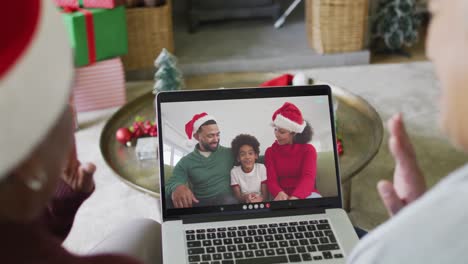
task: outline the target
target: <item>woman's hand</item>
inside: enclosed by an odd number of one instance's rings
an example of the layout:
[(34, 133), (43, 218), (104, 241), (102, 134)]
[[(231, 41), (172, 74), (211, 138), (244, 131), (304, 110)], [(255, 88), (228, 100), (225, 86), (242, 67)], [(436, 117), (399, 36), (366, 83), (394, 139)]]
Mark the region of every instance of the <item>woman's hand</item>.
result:
[(91, 193), (94, 189), (94, 181), (93, 176), (96, 170), (96, 166), (92, 163), (81, 164), (77, 157), (75, 149), (73, 149), (70, 155), (69, 159), (68, 164), (62, 175), (62, 179), (73, 191), (78, 192)]
[(285, 192), (281, 191), (281, 193), (280, 191), (274, 199), (274, 201), (279, 201), (288, 200), (289, 198), (289, 197)]
[(289, 199), (290, 200), (298, 200), (299, 198), (294, 196), (290, 196)]
[(393, 179), (393, 183), (389, 181), (383, 180), (378, 183), (377, 188), (382, 200), (390, 215), (394, 215), (405, 206), (423, 195), (426, 189), (426, 185), (424, 177), (418, 164), (414, 150), (409, 137), (405, 129), (401, 114), (397, 114), (390, 119), (387, 123), (390, 135), (389, 142), (390, 151), (395, 161), (395, 169)]

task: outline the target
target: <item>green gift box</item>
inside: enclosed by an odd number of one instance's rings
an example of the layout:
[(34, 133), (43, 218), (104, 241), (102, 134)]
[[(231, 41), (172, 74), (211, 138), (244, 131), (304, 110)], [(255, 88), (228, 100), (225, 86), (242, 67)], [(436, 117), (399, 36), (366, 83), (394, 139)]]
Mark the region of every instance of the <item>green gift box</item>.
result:
[(125, 14), (125, 8), (123, 6), (112, 9), (95, 9), (63, 8), (63, 18), (68, 30), (70, 42), (75, 53), (75, 66), (79, 67), (88, 65), (92, 63), (127, 54), (128, 50), (128, 42), (126, 21)]

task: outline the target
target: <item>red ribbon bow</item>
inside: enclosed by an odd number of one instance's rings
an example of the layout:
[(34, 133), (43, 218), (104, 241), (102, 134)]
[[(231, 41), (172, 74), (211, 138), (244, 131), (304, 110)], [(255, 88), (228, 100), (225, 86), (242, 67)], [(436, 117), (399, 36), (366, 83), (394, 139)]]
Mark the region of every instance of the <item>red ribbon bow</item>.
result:
[(63, 9), (64, 13), (68, 13), (81, 12), (85, 17), (85, 22), (87, 38), (88, 54), (88, 64), (92, 64), (92, 63), (96, 62), (96, 49), (95, 42), (94, 23), (93, 16), (92, 12), (88, 11), (88, 10), (77, 7), (64, 7)]

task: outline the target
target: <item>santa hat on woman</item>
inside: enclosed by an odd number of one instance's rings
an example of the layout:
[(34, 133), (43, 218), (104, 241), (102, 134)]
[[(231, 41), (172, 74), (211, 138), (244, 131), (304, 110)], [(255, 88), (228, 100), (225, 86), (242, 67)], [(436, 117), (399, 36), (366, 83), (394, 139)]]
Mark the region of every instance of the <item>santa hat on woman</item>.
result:
[(191, 141), (194, 133), (206, 122), (211, 120), (216, 122), (215, 118), (214, 117), (209, 115), (205, 112), (202, 113), (194, 115), (190, 121), (185, 125), (185, 131), (189, 141)]
[(30, 0), (28, 1), (2, 1), (2, 9), (7, 11), (0, 16), (0, 34), (2, 38), (0, 45), (0, 122), (3, 126), (4, 132), (0, 138), (0, 180), (6, 177), (7, 172), (19, 164), (39, 143), (58, 119), (68, 102), (73, 73), (72, 53), (68, 42), (66, 30), (59, 12), (50, 0)]
[(292, 103), (286, 102), (279, 109), (275, 111), (272, 117), (272, 125), (281, 128), (297, 133), (302, 133), (306, 125), (306, 123), (303, 118), (301, 111)]

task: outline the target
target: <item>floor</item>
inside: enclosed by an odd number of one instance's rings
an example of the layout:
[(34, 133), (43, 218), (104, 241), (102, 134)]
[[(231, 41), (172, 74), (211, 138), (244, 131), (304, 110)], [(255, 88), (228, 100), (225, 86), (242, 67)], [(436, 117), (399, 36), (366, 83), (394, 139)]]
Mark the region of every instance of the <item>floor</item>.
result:
[[(175, 53), (178, 59), (178, 66), (185, 76), (190, 76), (215, 73), (232, 72), (254, 72), (285, 71), (293, 69), (318, 68), (371, 64), (416, 62), (427, 60), (425, 54), (425, 29), (421, 30), (421, 39), (415, 46), (405, 49), (412, 55), (409, 57), (391, 54), (377, 54), (367, 50), (338, 54), (330, 54), (320, 55), (309, 47), (306, 31), (304, 5), (300, 4), (291, 14), (280, 29), (274, 29), (272, 18), (260, 18), (206, 22), (202, 23), (195, 33), (189, 33), (184, 6), (180, 6), (184, 1), (176, 1), (174, 4), (173, 21)], [(126, 73), (127, 80), (149, 80), (153, 79), (155, 68), (145, 69)], [(283, 5), (285, 10), (288, 2), (284, 0)]]
[[(183, 7), (174, 6), (173, 22), (175, 49), (175, 54), (178, 59), (178, 64), (185, 76), (214, 73), (231, 72), (274, 71), (305, 68), (334, 67), (348, 65), (358, 65), (369, 64), (370, 54), (368, 50), (334, 54), (318, 54), (309, 47), (306, 31), (304, 7), (302, 3), (291, 14), (281, 28), (274, 29), (274, 20), (270, 18), (260, 18), (229, 20), (202, 23), (195, 33), (189, 33), (187, 29), (187, 22)], [(154, 74), (154, 67), (131, 72), (127, 74), (127, 80), (145, 80), (152, 79)]]

